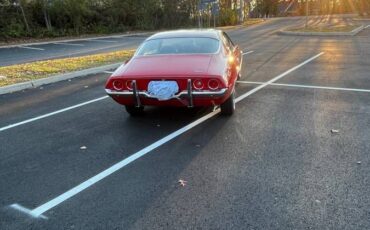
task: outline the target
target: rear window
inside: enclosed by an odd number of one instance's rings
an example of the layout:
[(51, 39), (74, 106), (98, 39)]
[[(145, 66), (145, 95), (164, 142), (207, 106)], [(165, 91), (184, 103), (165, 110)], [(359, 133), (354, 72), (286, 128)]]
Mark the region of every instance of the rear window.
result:
[(209, 38), (196, 38), (188, 37), (186, 38), (171, 38), (155, 39), (146, 41), (141, 47), (138, 51), (137, 55), (144, 56), (150, 55), (171, 54), (208, 54), (217, 53), (219, 46), (219, 42), (217, 39)]

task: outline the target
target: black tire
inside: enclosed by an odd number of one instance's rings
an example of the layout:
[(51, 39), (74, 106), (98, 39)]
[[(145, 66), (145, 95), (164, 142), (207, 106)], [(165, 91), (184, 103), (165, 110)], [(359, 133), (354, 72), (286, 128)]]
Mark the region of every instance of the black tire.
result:
[(125, 107), (127, 112), (132, 116), (139, 116), (144, 114), (144, 107), (142, 106), (138, 107), (134, 106), (130, 106), (126, 105)]
[(221, 110), (221, 114), (225, 116), (230, 116), (234, 113), (235, 109), (235, 90), (224, 103), (220, 105)]
[(241, 76), (240, 72), (237, 76), (237, 79), (238, 81), (241, 80)]

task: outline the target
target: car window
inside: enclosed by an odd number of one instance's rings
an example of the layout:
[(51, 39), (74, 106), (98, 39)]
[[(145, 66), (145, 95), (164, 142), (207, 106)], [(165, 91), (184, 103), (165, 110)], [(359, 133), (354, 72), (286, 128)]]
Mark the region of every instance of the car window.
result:
[(145, 56), (149, 55), (170, 54), (209, 54), (216, 53), (219, 48), (219, 42), (217, 39), (209, 38), (185, 37), (187, 38), (166, 38), (149, 40), (145, 42), (138, 51), (136, 55)]

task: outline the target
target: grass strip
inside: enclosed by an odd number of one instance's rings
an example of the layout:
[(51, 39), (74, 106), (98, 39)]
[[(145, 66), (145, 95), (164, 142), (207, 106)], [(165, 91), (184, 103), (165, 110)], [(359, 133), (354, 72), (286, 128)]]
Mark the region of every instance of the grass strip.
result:
[(261, 23), (266, 21), (266, 19), (260, 18), (250, 18), (246, 20), (245, 21), (243, 24), (243, 26), (250, 26), (252, 25)]
[(132, 56), (135, 50), (122, 50), (113, 52), (98, 54), (69, 58), (55, 59), (42, 61), (38, 61), (29, 63), (0, 67), (0, 86), (4, 86), (22, 82), (44, 78), (55, 75), (86, 69), (119, 62), (123, 62)]
[(266, 19), (258, 18), (249, 18), (247, 19), (243, 22), (244, 23), (240, 25), (226, 26), (217, 27), (218, 29), (225, 30), (237, 28), (242, 27), (247, 27), (264, 22), (266, 21)]

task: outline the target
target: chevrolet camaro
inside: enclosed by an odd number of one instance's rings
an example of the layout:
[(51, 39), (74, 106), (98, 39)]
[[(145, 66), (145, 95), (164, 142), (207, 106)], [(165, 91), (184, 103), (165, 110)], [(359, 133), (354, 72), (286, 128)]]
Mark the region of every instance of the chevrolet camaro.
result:
[(133, 57), (120, 67), (108, 78), (105, 88), (107, 94), (120, 104), (125, 106), (127, 112), (133, 116), (142, 114), (145, 106), (181, 106), (192, 107), (219, 106), (223, 115), (232, 115), (235, 109), (235, 87), (236, 81), (239, 77), (242, 63), (242, 51), (231, 40), (225, 32), (218, 30), (180, 30), (176, 31), (162, 32), (153, 35), (145, 40), (139, 47)]

